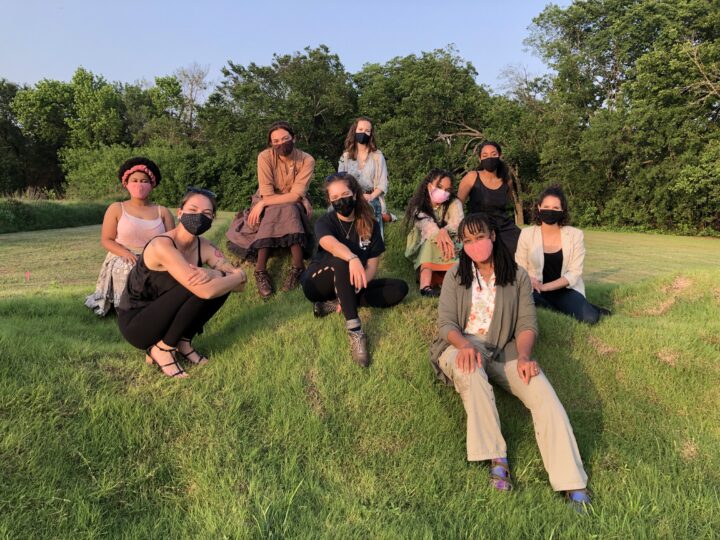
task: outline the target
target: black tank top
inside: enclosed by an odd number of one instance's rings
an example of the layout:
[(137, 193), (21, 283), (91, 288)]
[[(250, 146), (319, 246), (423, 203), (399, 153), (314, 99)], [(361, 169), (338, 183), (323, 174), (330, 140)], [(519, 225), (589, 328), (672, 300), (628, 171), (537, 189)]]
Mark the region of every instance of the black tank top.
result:
[(556, 280), (561, 277), (563, 258), (562, 248), (556, 252), (552, 253), (544, 253), (543, 278), (543, 283), (548, 283)]
[[(151, 239), (146, 245), (133, 268), (128, 275), (127, 287), (121, 297), (118, 309), (127, 311), (144, 307), (165, 293), (179, 284), (168, 271), (153, 271), (147, 267), (144, 261), (144, 251), (153, 240), (161, 237), (170, 239), (177, 250), (177, 247), (173, 239), (164, 235), (159, 235)], [(200, 246), (200, 237), (197, 236), (198, 268), (202, 267), (202, 262)]]
[(496, 218), (511, 219), (512, 201), (509, 195), (509, 188), (508, 184), (504, 183), (497, 189), (489, 189), (482, 183), (479, 172), (469, 194), (469, 207), (470, 213), (482, 212)]

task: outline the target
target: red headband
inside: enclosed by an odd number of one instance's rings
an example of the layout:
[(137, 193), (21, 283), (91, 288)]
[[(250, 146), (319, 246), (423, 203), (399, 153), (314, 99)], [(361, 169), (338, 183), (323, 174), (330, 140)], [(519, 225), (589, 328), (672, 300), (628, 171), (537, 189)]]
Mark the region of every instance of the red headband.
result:
[(124, 172), (121, 181), (123, 186), (127, 186), (127, 180), (130, 175), (135, 172), (143, 172), (150, 178), (153, 188), (156, 184), (156, 180), (155, 176), (152, 172), (147, 166), (140, 164), (141, 165), (136, 165)]

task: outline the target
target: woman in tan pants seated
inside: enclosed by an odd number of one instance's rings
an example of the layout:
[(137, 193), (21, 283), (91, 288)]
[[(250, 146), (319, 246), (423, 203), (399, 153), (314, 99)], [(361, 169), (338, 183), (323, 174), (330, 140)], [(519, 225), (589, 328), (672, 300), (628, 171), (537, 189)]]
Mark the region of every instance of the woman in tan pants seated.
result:
[(538, 332), (530, 279), (525, 271), (517, 266), (511, 254), (491, 227), (486, 214), (470, 214), (462, 221), (458, 229), (463, 245), (459, 263), (449, 270), (443, 284), (439, 304), (439, 334), (431, 348), (431, 361), (438, 377), (455, 388), (461, 397), (467, 414), (467, 454), (469, 462), (490, 460), (490, 479), (492, 486), (501, 491), (511, 491), (512, 485), (506, 449), (490, 381), (519, 398), (532, 414), (538, 446), (553, 490), (564, 492), (570, 502), (582, 506), (591, 502), (586, 488), (587, 478), (567, 415), (551, 385), (531, 355)]

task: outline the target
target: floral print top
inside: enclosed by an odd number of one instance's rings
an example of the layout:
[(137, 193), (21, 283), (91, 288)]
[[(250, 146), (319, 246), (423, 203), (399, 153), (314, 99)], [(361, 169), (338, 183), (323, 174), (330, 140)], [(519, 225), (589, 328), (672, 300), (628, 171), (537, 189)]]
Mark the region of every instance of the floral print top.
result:
[(490, 326), (494, 312), (496, 295), (495, 274), (493, 273), (487, 283), (480, 274), (476, 271), (476, 278), (473, 282), (472, 287), (472, 305), (469, 317), (464, 332), (471, 335), (482, 336), (486, 335)]

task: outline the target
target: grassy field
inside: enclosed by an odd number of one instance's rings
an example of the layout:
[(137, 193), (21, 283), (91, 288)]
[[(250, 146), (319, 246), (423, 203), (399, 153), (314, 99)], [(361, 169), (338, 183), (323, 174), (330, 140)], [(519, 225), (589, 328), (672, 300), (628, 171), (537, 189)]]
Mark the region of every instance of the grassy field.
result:
[[(427, 358), (438, 302), (419, 297), (415, 288), (403, 304), (391, 310), (361, 310), (375, 363), (366, 371), (351, 363), (341, 317), (315, 320), (300, 291), (278, 295), (266, 304), (258, 299), (253, 283), (242, 295), (233, 295), (196, 343), (212, 357), (210, 365), (191, 370), (189, 380), (168, 380), (143, 362), (143, 354), (123, 342), (113, 317), (101, 321), (82, 305), (85, 294), (91, 293), (103, 255), (97, 226), (0, 236), (0, 538), (192, 537), (465, 538), (711, 538), (720, 534), (720, 286), (720, 240), (625, 233), (586, 232), (586, 277), (590, 299), (613, 308), (615, 315), (594, 327), (581, 326), (563, 316), (541, 311), (537, 356), (569, 413), (594, 493), (594, 508), (588, 516), (575, 515), (551, 490), (539, 456), (529, 414), (517, 400), (498, 391), (498, 404), (517, 489), (510, 496), (490, 490), (485, 466), (465, 462), (465, 418), (455, 391), (435, 383)], [(383, 273), (412, 280), (399, 225), (391, 225)], [(275, 260), (270, 268), (280, 281), (287, 261)], [(209, 236), (220, 241), (226, 225), (218, 223)]]
[(74, 227), (84, 225), (101, 224), (108, 204), (91, 202), (42, 200), (7, 198), (0, 197), (0, 234), (24, 231), (46, 230), (61, 227)]

